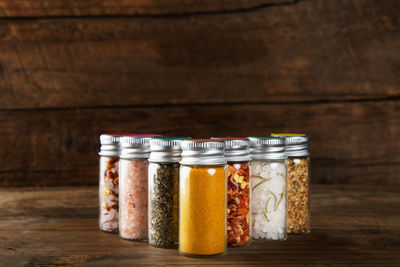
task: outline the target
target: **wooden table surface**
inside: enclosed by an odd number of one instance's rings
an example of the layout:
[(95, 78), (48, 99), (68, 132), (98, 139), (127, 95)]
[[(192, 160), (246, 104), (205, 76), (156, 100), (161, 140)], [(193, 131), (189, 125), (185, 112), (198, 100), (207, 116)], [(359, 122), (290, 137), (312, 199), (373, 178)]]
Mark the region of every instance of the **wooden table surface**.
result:
[(265, 242), (257, 241), (246, 247), (229, 249), (227, 255), (204, 259), (197, 259), (179, 256), (176, 250), (155, 248), (145, 243), (121, 240), (118, 235), (99, 232), (97, 224), (98, 209), (97, 196), (97, 187), (18, 188), (0, 188), (0, 265), (7, 266), (43, 265), (47, 266), (68, 265), (88, 266), (95, 265), (118, 265), (122, 266), (137, 265), (158, 266), (191, 265), (264, 266), (323, 266), (327, 265), (344, 266), (350, 265), (365, 266), (400, 266), (400, 187), (325, 185), (312, 185), (312, 230), (310, 234), (290, 235), (285, 242)]

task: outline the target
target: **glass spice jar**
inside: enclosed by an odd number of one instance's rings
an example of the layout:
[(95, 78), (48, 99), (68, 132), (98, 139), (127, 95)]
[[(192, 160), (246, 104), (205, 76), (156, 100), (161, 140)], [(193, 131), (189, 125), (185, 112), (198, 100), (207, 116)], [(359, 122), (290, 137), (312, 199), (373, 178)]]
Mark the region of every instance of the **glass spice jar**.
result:
[(272, 134), (275, 136), (280, 136), (285, 138), (288, 161), (288, 192), (287, 199), (288, 197), (287, 218), (287, 229), (288, 233), (309, 233), (311, 228), (310, 219), (310, 193), (309, 189), (310, 181), (310, 159), (308, 149), (308, 137), (303, 134)]
[(225, 167), (226, 161), (224, 157), (224, 141), (207, 139), (192, 139), (181, 142), (182, 156), (180, 171), (180, 187), (179, 198), (180, 208), (179, 231), (179, 253), (182, 255), (198, 257), (222, 254), (226, 253), (226, 171)]
[(251, 200), (252, 224), (252, 239), (258, 239), (283, 240), (287, 239), (286, 222), (286, 198), (287, 174), (285, 144), (284, 139), (279, 137), (249, 137), (251, 143), (250, 148), (252, 160), (251, 163), (251, 184), (252, 196)]
[(99, 154), (100, 158), (99, 167), (100, 165), (99, 182), (99, 229), (106, 232), (118, 233), (118, 200), (119, 196), (118, 189), (118, 180), (119, 148), (120, 134), (103, 134), (99, 136), (101, 145)]
[(147, 134), (141, 135), (133, 135), (121, 137), (120, 142), (121, 147), (119, 173), (120, 173), (119, 188), (119, 233), (122, 238), (132, 240), (139, 240), (143, 241), (147, 240), (148, 230), (148, 180), (148, 158), (150, 153), (149, 142), (151, 138), (159, 135)]
[(148, 232), (149, 244), (157, 247), (166, 248), (174, 248), (178, 246), (179, 212), (179, 170), (180, 166), (179, 162), (181, 158), (181, 149), (180, 145), (182, 141), (188, 137), (157, 137), (150, 140), (150, 153), (148, 174), (149, 180), (149, 185), (148, 189), (149, 193), (148, 226)]
[(216, 137), (211, 139), (224, 140), (225, 144), (225, 158), (227, 162), (227, 242), (228, 246), (238, 246), (249, 245), (251, 238), (250, 207), (250, 163), (249, 140), (246, 138), (220, 137)]

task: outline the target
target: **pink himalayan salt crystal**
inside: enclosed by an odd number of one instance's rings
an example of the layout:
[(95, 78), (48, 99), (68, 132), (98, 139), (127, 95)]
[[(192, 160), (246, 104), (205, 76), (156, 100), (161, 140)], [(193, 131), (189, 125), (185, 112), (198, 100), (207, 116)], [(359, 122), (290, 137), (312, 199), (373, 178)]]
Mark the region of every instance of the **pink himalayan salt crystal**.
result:
[(121, 159), (120, 162), (119, 198), (119, 226), (120, 236), (125, 239), (142, 240), (147, 239), (148, 231), (148, 159)]

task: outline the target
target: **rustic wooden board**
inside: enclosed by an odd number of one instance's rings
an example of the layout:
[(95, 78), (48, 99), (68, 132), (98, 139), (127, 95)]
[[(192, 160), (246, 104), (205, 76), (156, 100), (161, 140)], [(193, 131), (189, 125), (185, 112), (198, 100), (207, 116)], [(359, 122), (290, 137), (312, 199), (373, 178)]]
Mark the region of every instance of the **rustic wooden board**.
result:
[(191, 0), (118, 0), (88, 0), (84, 1), (76, 0), (37, 0), (33, 1), (25, 0), (2, 0), (0, 3), (0, 17), (25, 17), (73, 16), (94, 16), (139, 15), (163, 15), (195, 13), (214, 12), (229, 12), (241, 10), (250, 10), (268, 5), (295, 4), (296, 0), (205, 0), (201, 1)]
[(231, 249), (226, 256), (206, 259), (196, 259), (179, 256), (177, 250), (153, 248), (146, 243), (121, 240), (117, 235), (100, 232), (97, 225), (97, 187), (80, 187), (29, 189), (0, 189), (0, 212), (2, 216), (0, 223), (0, 257), (4, 266), (44, 266), (65, 265), (92, 266), (128, 265), (143, 266), (205, 265), (214, 266), (264, 266), (268, 265), (285, 266), (398, 266), (400, 259), (400, 213), (400, 191), (398, 187), (366, 186), (339, 186), (319, 185), (312, 187), (312, 230), (310, 234), (300, 235), (289, 235), (288, 240), (281, 242), (255, 242), (248, 247)]
[(0, 5), (0, 181), (0, 186), (92, 185), (97, 183), (97, 165), (98, 135), (105, 131), (157, 132), (168, 135), (188, 135), (194, 137), (216, 135), (243, 135), (264, 134), (274, 131), (296, 131), (311, 135), (313, 183), (399, 184), (400, 85), (399, 21), (400, 3), (396, 1), (362, 0), (358, 1), (344, 0), (337, 1), (317, 0), (302, 1), (288, 0), (209, 0), (205, 1), (183, 0), (126, 0), (118, 1), (90, 0), (86, 1), (46, 0), (1, 0)]
[[(282, 103), (400, 99), (399, 53), (400, 39), (396, 17), (400, 11), (398, 1), (361, 0), (357, 1), (302, 1), (294, 5), (270, 6), (249, 11), (184, 16), (85, 18), (0, 19), (0, 109), (19, 109), (75, 107), (143, 106), (150, 105), (207, 103)], [(42, 1), (15, 1), (23, 6), (38, 5), (48, 7), (62, 5), (65, 1)], [(18, 8), (14, 1), (0, 1), (4, 5)], [(216, 5), (227, 1), (209, 1), (210, 6)], [(186, 1), (189, 5), (201, 6), (197, 1)], [(173, 1), (170, 7), (187, 6)], [(71, 1), (77, 5), (85, 6), (85, 1)], [(248, 6), (251, 1), (234, 1)], [(129, 4), (135, 1), (124, 1), (121, 5)], [(117, 2), (111, 1), (111, 7)]]
[(100, 133), (114, 131), (146, 132), (159, 133), (164, 135), (200, 137), (234, 135), (238, 136), (263, 135), (279, 131), (292, 131), (304, 132), (310, 135), (310, 149), (312, 157), (312, 183), (399, 184), (400, 158), (400, 101), (393, 100), (380, 102), (264, 105), (206, 105), (95, 109), (68, 109), (20, 111), (1, 111), (0, 144), (0, 186), (49, 185), (92, 185), (98, 183), (98, 137)]

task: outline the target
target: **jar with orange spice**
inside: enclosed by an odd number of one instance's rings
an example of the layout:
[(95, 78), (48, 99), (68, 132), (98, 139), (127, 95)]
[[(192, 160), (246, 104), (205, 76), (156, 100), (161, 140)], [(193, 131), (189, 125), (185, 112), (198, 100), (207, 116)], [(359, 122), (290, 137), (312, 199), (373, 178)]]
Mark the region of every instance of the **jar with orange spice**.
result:
[(220, 140), (204, 139), (188, 139), (181, 142), (182, 156), (180, 171), (180, 184), (179, 201), (180, 205), (179, 232), (179, 253), (182, 255), (198, 257), (222, 254), (226, 253), (226, 171), (225, 167), (226, 161), (224, 157), (224, 141)]
[(136, 135), (125, 136), (120, 139), (121, 152), (120, 155), (119, 178), (119, 233), (122, 238), (132, 240), (147, 240), (148, 234), (148, 160), (150, 153), (150, 147), (149, 142), (151, 138), (158, 135), (148, 134)]
[(250, 206), (250, 154), (249, 149), (250, 143), (248, 138), (221, 137), (217, 138), (215, 137), (211, 139), (224, 140), (225, 144), (225, 157), (227, 161), (227, 242), (228, 246), (241, 246), (249, 244), (251, 239)]

